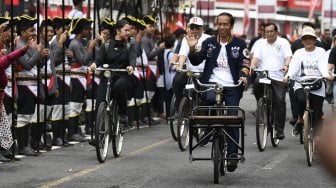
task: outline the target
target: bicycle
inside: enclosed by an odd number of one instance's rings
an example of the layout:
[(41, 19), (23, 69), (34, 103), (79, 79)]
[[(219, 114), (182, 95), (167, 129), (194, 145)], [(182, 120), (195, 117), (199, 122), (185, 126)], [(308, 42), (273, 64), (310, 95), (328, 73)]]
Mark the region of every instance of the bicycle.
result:
[[(219, 174), (225, 175), (226, 169), (228, 165), (228, 160), (238, 160), (242, 162), (246, 161), (245, 160), (244, 153), (244, 143), (245, 111), (238, 106), (224, 106), (223, 101), (222, 92), (224, 88), (219, 84), (201, 84), (197, 78), (196, 83), (201, 87), (208, 89), (203, 90), (198, 90), (194, 88), (195, 93), (204, 93), (211, 90), (215, 90), (215, 94), (216, 104), (213, 106), (195, 106), (191, 111), (191, 115), (189, 118), (189, 126), (190, 130), (189, 135), (189, 161), (191, 162), (197, 160), (212, 160), (214, 164), (214, 183), (218, 185), (219, 179)], [(192, 153), (196, 148), (200, 146), (203, 141), (209, 139), (211, 136), (212, 138), (211, 158), (197, 157), (193, 157)], [(196, 145), (193, 145), (193, 133), (192, 135), (194, 129), (199, 129), (202, 128), (209, 128), (212, 130), (203, 136)], [(240, 144), (233, 139), (227, 132), (227, 128), (240, 128)], [(233, 157), (228, 156), (228, 141), (232, 141), (238, 148), (239, 151), (237, 156), (233, 158)], [(228, 115), (232, 112), (238, 115)], [(238, 87), (240, 83), (239, 84), (229, 87)]]
[(294, 81), (302, 85), (304, 92), (306, 96), (306, 106), (303, 117), (303, 122), (304, 120), (303, 127), (303, 131), (302, 129), (303, 135), (303, 140), (307, 163), (309, 167), (312, 166), (313, 157), (315, 148), (314, 131), (314, 125), (316, 125), (318, 120), (316, 118), (315, 122), (316, 121), (314, 124), (313, 119), (313, 111), (310, 106), (310, 102), (309, 95), (311, 91), (314, 84), (324, 81), (324, 78), (319, 77), (321, 78), (312, 78), (301, 80), (296, 79), (291, 81)]
[(256, 121), (256, 135), (257, 145), (260, 152), (264, 151), (266, 147), (268, 133), (270, 136), (271, 142), (273, 147), (277, 147), (280, 141), (280, 140), (275, 138), (276, 132), (275, 134), (274, 116), (273, 97), (271, 85), (271, 81), (268, 76), (268, 71), (255, 69), (254, 71), (259, 74), (261, 74), (261, 76), (258, 83), (263, 85), (263, 96), (259, 99), (257, 104)]
[[(185, 151), (187, 148), (189, 144), (189, 134), (188, 119), (191, 113), (192, 108), (197, 105), (200, 104), (200, 96), (196, 94), (193, 90), (195, 86), (194, 84), (194, 80), (200, 77), (201, 74), (198, 72), (194, 72), (184, 69), (180, 71), (184, 73), (188, 76), (187, 84), (185, 85), (184, 96), (181, 100), (179, 104), (178, 113), (177, 134), (177, 137), (178, 145), (181, 151)], [(202, 131), (203, 130), (199, 129), (194, 133), (197, 140), (199, 140), (199, 139), (202, 134)]]
[(112, 86), (112, 79), (115, 73), (126, 73), (127, 69), (110, 69), (108, 64), (104, 64), (102, 68), (95, 69), (102, 72), (103, 77), (107, 79), (107, 89), (105, 99), (98, 104), (97, 117), (95, 128), (95, 146), (96, 150), (97, 158), (100, 163), (103, 163), (106, 159), (108, 152), (109, 143), (112, 141), (112, 145), (113, 153), (115, 157), (119, 157), (122, 149), (123, 143), (123, 126), (120, 120), (119, 112), (119, 108), (116, 101), (113, 99), (111, 90)]

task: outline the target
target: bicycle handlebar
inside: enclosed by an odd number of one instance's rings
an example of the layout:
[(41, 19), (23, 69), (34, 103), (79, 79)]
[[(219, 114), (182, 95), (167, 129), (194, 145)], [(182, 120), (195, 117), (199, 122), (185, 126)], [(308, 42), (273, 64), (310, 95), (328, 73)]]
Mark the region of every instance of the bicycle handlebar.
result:
[(206, 92), (212, 90), (216, 90), (218, 88), (222, 89), (224, 87), (237, 87), (241, 85), (242, 83), (242, 81), (239, 81), (238, 84), (232, 85), (222, 85), (217, 83), (215, 84), (204, 84), (199, 81), (199, 79), (195, 79), (197, 84), (202, 87), (206, 87), (208, 89), (203, 90), (199, 90), (195, 88), (193, 88), (196, 92), (201, 93)]
[(295, 81), (303, 85), (307, 84), (308, 85), (312, 85), (320, 81), (326, 79), (322, 77), (317, 77), (319, 78), (309, 78), (302, 80), (290, 78), (290, 80)]

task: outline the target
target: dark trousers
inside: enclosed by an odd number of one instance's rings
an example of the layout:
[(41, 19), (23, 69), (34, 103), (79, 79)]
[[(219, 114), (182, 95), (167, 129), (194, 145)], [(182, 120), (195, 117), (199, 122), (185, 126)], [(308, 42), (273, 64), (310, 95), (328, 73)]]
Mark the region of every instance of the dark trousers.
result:
[[(240, 98), (238, 92), (238, 88), (224, 88), (223, 93), (223, 97), (225, 104), (225, 106), (239, 106)], [(240, 133), (239, 135), (240, 129), (241, 128), (227, 128), (226, 131), (233, 139), (235, 142), (239, 143)], [(228, 145), (228, 155), (230, 155), (232, 153), (238, 153), (238, 147), (231, 139), (227, 139)], [(215, 102), (214, 94), (207, 93), (208, 97), (207, 95), (206, 105), (213, 105), (217, 102)], [(238, 111), (236, 110), (228, 110), (227, 116), (234, 116), (238, 115)]]
[[(132, 91), (133, 85), (132, 81), (133, 81), (131, 77), (127, 75), (121, 75), (114, 78), (113, 78), (111, 90), (112, 91), (112, 95), (116, 100), (119, 107), (119, 113), (122, 115), (127, 115), (127, 103), (128, 97), (132, 97)], [(107, 81), (104, 77), (104, 79), (101, 79), (97, 92), (97, 105), (99, 105), (101, 101), (105, 100), (106, 93), (107, 89)]]
[[(274, 80), (271, 80), (271, 84), (273, 100), (274, 115), (274, 119), (275, 127), (276, 131), (283, 131), (285, 126), (286, 114), (286, 101), (285, 103), (286, 88), (283, 82)], [(263, 96), (263, 86), (259, 84), (254, 86), (254, 94), (257, 100), (259, 100), (259, 98)]]
[(297, 119), (298, 115), (298, 106), (297, 99), (296, 99), (294, 90), (291, 86), (289, 89), (289, 95), (291, 106), (292, 117), (296, 119)]
[[(313, 111), (313, 115), (312, 117), (313, 121), (313, 125), (315, 125), (318, 121), (322, 114), (322, 109), (323, 105), (324, 97), (323, 97), (316, 95), (310, 93), (309, 95), (310, 107)], [(303, 117), (304, 111), (306, 107), (306, 94), (305, 94), (303, 89), (302, 88), (295, 90), (295, 95), (298, 106), (298, 115), (302, 117)]]
[(183, 73), (177, 72), (173, 80), (173, 91), (175, 94), (176, 98), (175, 105), (175, 109), (178, 109), (179, 107), (180, 102), (182, 99), (184, 95), (183, 92), (186, 84), (188, 80), (188, 78), (185, 73)]
[[(225, 105), (228, 106), (239, 106), (240, 99), (237, 90), (237, 88), (226, 88), (223, 90), (223, 94)], [(239, 143), (239, 128), (227, 128), (227, 133), (233, 138), (235, 142)], [(228, 139), (228, 153), (229, 155), (232, 153), (238, 153), (238, 147), (232, 140)], [(238, 111), (234, 110), (229, 110), (228, 113), (229, 116), (233, 116), (238, 114)]]

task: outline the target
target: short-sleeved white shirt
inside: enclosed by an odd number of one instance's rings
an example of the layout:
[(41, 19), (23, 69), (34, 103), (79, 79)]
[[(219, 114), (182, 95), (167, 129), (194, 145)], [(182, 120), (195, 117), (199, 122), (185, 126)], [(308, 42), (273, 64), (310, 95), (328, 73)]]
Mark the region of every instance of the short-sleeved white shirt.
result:
[[(200, 64), (196, 66), (192, 65), (188, 57), (189, 53), (189, 46), (186, 38), (183, 38), (181, 46), (179, 53), (179, 55), (183, 55), (187, 57), (186, 60), (186, 66), (187, 70), (190, 70), (196, 72), (203, 72), (204, 68), (204, 61)], [(206, 39), (210, 37), (210, 35), (204, 33), (203, 32), (201, 36), (198, 40), (198, 42), (195, 47), (196, 51), (200, 51), (202, 46), (202, 42)]]
[[(310, 52), (306, 51), (305, 48), (298, 49), (293, 55), (289, 68), (287, 75), (291, 78), (297, 79), (301, 80), (311, 78), (327, 77), (329, 76), (328, 71), (328, 59), (327, 52), (323, 49), (324, 48), (316, 47), (314, 51)], [(313, 94), (318, 95), (324, 97), (325, 95), (325, 88), (324, 85), (321, 89), (313, 91), (310, 92)], [(303, 87), (299, 84), (295, 82), (294, 89), (295, 90)]]
[(292, 56), (292, 53), (289, 42), (285, 39), (278, 36), (276, 40), (273, 44), (269, 44), (266, 39), (260, 39), (260, 41), (254, 50), (253, 58), (254, 57), (255, 57), (260, 60), (260, 64), (259, 65), (260, 69), (267, 70), (269, 71), (269, 77), (272, 79), (279, 81), (283, 81), (284, 77), (284, 73), (282, 69), (284, 68), (285, 60), (287, 58)]
[(73, 9), (69, 12), (68, 17), (68, 18), (72, 19), (79, 18), (84, 18), (84, 14), (81, 10), (75, 9)]

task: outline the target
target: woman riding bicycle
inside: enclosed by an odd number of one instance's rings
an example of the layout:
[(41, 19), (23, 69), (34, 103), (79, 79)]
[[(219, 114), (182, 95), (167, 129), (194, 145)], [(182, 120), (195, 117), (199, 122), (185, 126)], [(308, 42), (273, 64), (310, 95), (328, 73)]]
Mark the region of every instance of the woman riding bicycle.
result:
[[(329, 76), (328, 69), (328, 63), (327, 56), (325, 50), (319, 47), (315, 46), (316, 38), (317, 40), (314, 29), (310, 27), (304, 27), (302, 34), (302, 41), (304, 48), (297, 50), (293, 55), (289, 68), (287, 75), (285, 77), (284, 82), (288, 83), (288, 78), (292, 78), (298, 80), (305, 80), (311, 78), (315, 79), (321, 77), (333, 80), (333, 76)], [(325, 95), (325, 84), (322, 82), (320, 86), (315, 89), (311, 90), (309, 96), (311, 109), (313, 110), (313, 122), (318, 122), (318, 118), (321, 117), (323, 102)], [(298, 102), (298, 119), (295, 126), (293, 130), (293, 134), (297, 136), (302, 129), (303, 125), (303, 116), (305, 108), (306, 100), (306, 95), (302, 86), (302, 85), (295, 81), (293, 88)]]
[[(116, 100), (119, 107), (119, 110), (121, 117), (120, 121), (125, 124), (127, 124), (127, 101), (131, 94), (133, 83), (132, 76), (128, 76), (134, 73), (133, 72), (136, 60), (136, 51), (134, 45), (129, 42), (130, 34), (130, 27), (129, 23), (125, 20), (119, 20), (114, 27), (112, 34), (111, 40), (108, 45), (102, 45), (97, 53), (96, 57), (95, 62), (91, 64), (90, 69), (94, 70), (95, 68), (104, 64), (108, 64), (109, 68), (120, 69), (128, 69), (128, 74), (117, 73), (113, 78), (113, 82), (112, 91), (114, 99)], [(97, 104), (98, 104), (105, 99), (107, 84), (107, 79), (103, 78), (100, 82), (98, 87), (97, 94)]]

